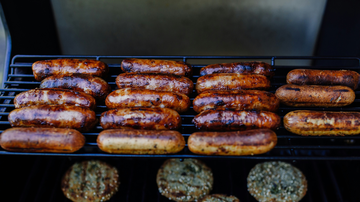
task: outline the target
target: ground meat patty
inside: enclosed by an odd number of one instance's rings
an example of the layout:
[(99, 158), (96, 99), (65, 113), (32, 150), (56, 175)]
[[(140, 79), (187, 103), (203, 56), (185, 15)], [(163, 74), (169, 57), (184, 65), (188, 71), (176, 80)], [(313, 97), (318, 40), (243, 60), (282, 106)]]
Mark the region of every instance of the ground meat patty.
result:
[(213, 175), (211, 169), (204, 164), (200, 161), (195, 159), (185, 159), (182, 162), (178, 159), (170, 159), (165, 161), (158, 171), (156, 180), (160, 193), (166, 197), (172, 200), (177, 201), (194, 201), (208, 194), (212, 190), (213, 186)]
[(196, 202), (240, 202), (240, 201), (237, 197), (233, 196), (229, 196), (222, 194), (211, 194), (213, 195), (208, 195), (201, 199)]
[(117, 191), (120, 183), (119, 178), (118, 172), (116, 168), (106, 163), (96, 160), (90, 160), (76, 163), (69, 168), (63, 177), (61, 183), (61, 188), (63, 192), (67, 198), (73, 201), (80, 202), (100, 202), (109, 200)]

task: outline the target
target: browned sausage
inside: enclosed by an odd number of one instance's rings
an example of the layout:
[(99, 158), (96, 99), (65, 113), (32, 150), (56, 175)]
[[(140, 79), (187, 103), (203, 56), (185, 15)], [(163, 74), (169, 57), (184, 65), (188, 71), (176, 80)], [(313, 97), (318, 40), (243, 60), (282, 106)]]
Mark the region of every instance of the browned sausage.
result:
[(100, 119), (100, 123), (103, 129), (137, 129), (160, 130), (166, 130), (179, 129), (181, 126), (181, 118), (179, 114), (175, 111), (171, 109), (165, 108), (125, 108), (113, 109), (102, 113)]
[(46, 104), (51, 105), (72, 105), (76, 106), (87, 107), (93, 109), (96, 107), (96, 103), (95, 99), (91, 96), (85, 93), (66, 89), (50, 88), (43, 89), (33, 89), (19, 94), (14, 98), (14, 102), (15, 108), (19, 108), (34, 105), (42, 105)]
[(111, 92), (111, 88), (109, 84), (104, 80), (98, 77), (89, 76), (89, 75), (74, 74), (72, 75), (58, 75), (50, 76), (43, 80), (40, 85), (40, 88), (57, 88), (70, 89), (72, 90), (84, 92), (96, 98), (97, 99), (105, 99), (106, 96)]
[(194, 87), (193, 83), (189, 78), (185, 77), (181, 77), (173, 75), (158, 74), (152, 73), (142, 73), (144, 74), (136, 73), (125, 73), (117, 75), (116, 82), (118, 88), (137, 88), (153, 90), (164, 91), (169, 91), (181, 93), (188, 95), (192, 92)]
[(0, 136), (0, 143), (2, 148), (9, 151), (24, 152), (40, 152), (63, 153), (72, 153), (80, 149), (84, 146), (85, 142), (85, 137), (81, 133), (76, 130), (72, 129), (56, 128), (9, 128), (3, 132)]
[(233, 90), (248, 89), (265, 90), (271, 87), (270, 80), (266, 76), (254, 74), (248, 74), (226, 73), (217, 73), (215, 74), (211, 74), (199, 77), (197, 81), (196, 88), (197, 93), (201, 93), (210, 90)]
[(133, 58), (131, 59), (124, 59), (121, 64), (121, 67), (122, 71), (127, 72), (148, 73), (153, 73), (170, 74), (189, 77), (192, 75), (192, 69), (191, 65), (181, 61), (158, 60), (148, 59), (137, 59)]
[(338, 85), (347, 86), (355, 90), (358, 86), (359, 79), (359, 75), (357, 72), (348, 70), (323, 70), (303, 69), (294, 69), (287, 74), (287, 84), (308, 85)]
[(200, 94), (194, 99), (193, 104), (193, 108), (195, 112), (199, 113), (202, 111), (210, 109), (226, 109), (249, 110), (256, 110), (271, 111), (275, 112), (279, 107), (280, 102), (275, 95), (269, 92), (256, 90), (236, 90), (232, 91), (207, 91)]
[(237, 62), (233, 63), (230, 63), (212, 64), (202, 68), (201, 67), (200, 74), (202, 76), (215, 73), (234, 73), (253, 74), (258, 74), (266, 76), (270, 78), (274, 75), (274, 70), (273, 70), (271, 65), (267, 63), (263, 62)]
[(9, 122), (12, 127), (33, 127), (56, 128), (69, 128), (76, 129), (80, 131), (87, 131), (91, 129), (97, 122), (95, 112), (87, 108), (83, 107), (60, 105), (32, 105), (34, 106), (25, 107), (13, 110), (9, 113), (8, 118)]
[(277, 89), (275, 95), (279, 98), (281, 102), (288, 106), (301, 107), (339, 107), (348, 105), (352, 103), (355, 99), (355, 95), (354, 91), (350, 88), (345, 86), (331, 86), (309, 85), (304, 85), (302, 86), (298, 85), (288, 84), (284, 85)]
[(315, 136), (330, 135), (353, 135), (360, 134), (360, 112), (353, 112), (335, 111), (337, 112), (329, 111), (320, 111), (300, 110), (290, 112), (284, 116), (284, 127), (289, 131), (296, 134), (306, 136), (311, 135)]
[(218, 132), (196, 132), (190, 135), (188, 142), (188, 147), (190, 151), (197, 154), (208, 155), (252, 155), (265, 153), (269, 151), (274, 148), (277, 143), (277, 138), (276, 133), (269, 129), (254, 129), (252, 130), (240, 131)]
[(202, 112), (193, 118), (193, 122), (196, 128), (202, 130), (228, 131), (235, 130), (244, 130), (253, 129), (266, 128), (274, 130), (278, 128), (280, 125), (281, 118), (276, 114), (271, 112), (263, 111), (244, 111), (236, 110), (228, 109), (230, 110), (216, 109), (214, 110), (210, 109)]
[(169, 154), (176, 153), (182, 150), (185, 146), (185, 141), (183, 136), (178, 131), (160, 130), (145, 130), (123, 129), (108, 129), (110, 130), (105, 130), (99, 133), (97, 140), (97, 144), (101, 150), (108, 153), (127, 154)]
[(173, 109), (179, 112), (184, 112), (188, 110), (191, 103), (189, 97), (184, 94), (174, 92), (164, 91), (159, 91), (143, 89), (137, 89), (125, 88), (123, 89), (119, 89), (110, 93), (107, 97), (105, 101), (106, 106), (111, 109), (115, 108), (136, 107), (150, 107), (155, 108), (153, 107), (168, 108)]
[(49, 76), (56, 75), (64, 75), (76, 73), (89, 75), (101, 77), (105, 78), (108, 74), (109, 70), (108, 66), (104, 63), (100, 61), (96, 60), (91, 60), (85, 59), (87, 60), (69, 59), (53, 59), (55, 60), (50, 60), (38, 61), (32, 64), (32, 69), (36, 80), (40, 81), (44, 79)]

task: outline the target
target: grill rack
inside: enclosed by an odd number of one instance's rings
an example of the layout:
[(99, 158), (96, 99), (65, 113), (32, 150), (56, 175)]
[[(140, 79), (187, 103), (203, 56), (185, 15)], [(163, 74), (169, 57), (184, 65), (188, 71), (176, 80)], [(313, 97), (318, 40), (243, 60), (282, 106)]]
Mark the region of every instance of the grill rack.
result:
[[(360, 72), (360, 59), (356, 57), (319, 57), (257, 56), (250, 57), (248, 56), (85, 56), (63, 55), (17, 55), (12, 58), (11, 63), (5, 70), (3, 89), (0, 89), (1, 94), (0, 99), (0, 132), (10, 127), (7, 117), (10, 111), (14, 109), (12, 102), (13, 98), (19, 93), (39, 86), (40, 82), (35, 81), (31, 69), (32, 63), (38, 60), (65, 58), (94, 59), (103, 61), (107, 63), (110, 69), (110, 75), (107, 79), (113, 90), (116, 89), (115, 80), (116, 76), (121, 72), (120, 67), (121, 59), (127, 58), (161, 59), (180, 60), (191, 64), (194, 71), (194, 75), (191, 79), (195, 82), (199, 76), (199, 69), (208, 64), (223, 62), (230, 62), (246, 60), (260, 60), (271, 63), (276, 70), (276, 74), (271, 82), (272, 86), (269, 91), (274, 93), (277, 88), (286, 83), (285, 79), (287, 71), (298, 68), (349, 69)], [(34, 153), (10, 152), (0, 149), (0, 155), (40, 155), (44, 156), (101, 157), (146, 157), (169, 158), (173, 157), (178, 158), (225, 158), (248, 159), (260, 159), (267, 160), (271, 159), (284, 160), (360, 160), (360, 135), (354, 136), (332, 137), (328, 136), (318, 137), (308, 137), (292, 134), (285, 130), (282, 125), (276, 132), (278, 136), (278, 144), (273, 150), (265, 154), (253, 156), (213, 156), (197, 155), (190, 152), (187, 147), (179, 153), (168, 155), (139, 155), (109, 154), (105, 153), (98, 149), (96, 142), (96, 137), (101, 130), (101, 126), (97, 125), (93, 132), (87, 133), (83, 133), (87, 139), (85, 147), (78, 151), (72, 154), (48, 153)], [(346, 111), (359, 111), (360, 91), (357, 89), (355, 102), (349, 106), (337, 108), (300, 108), (281, 106), (278, 113), (282, 118), (287, 112), (300, 109)], [(186, 139), (193, 132), (197, 131), (191, 121), (196, 114), (191, 108), (189, 111), (181, 115), (183, 124), (180, 131)], [(309, 60), (313, 64), (309, 66), (301, 66), (275, 65), (284, 61), (293, 61), (295, 60)], [(107, 110), (104, 103), (99, 103), (95, 111), (98, 117), (102, 112)], [(335, 65), (323, 67), (315, 65), (319, 61), (323, 61), (334, 64), (340, 63), (341, 65)], [(195, 98), (196, 94), (194, 91), (190, 96), (191, 101)], [(342, 66), (345, 62), (347, 66)]]

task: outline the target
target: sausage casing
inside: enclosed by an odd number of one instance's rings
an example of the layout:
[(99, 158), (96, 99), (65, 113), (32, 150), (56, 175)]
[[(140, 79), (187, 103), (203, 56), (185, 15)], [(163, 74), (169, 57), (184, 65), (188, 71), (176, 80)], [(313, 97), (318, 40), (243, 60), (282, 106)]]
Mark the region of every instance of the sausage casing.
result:
[(247, 74), (227, 73), (214, 73), (216, 74), (211, 74), (199, 77), (196, 84), (196, 89), (197, 93), (201, 93), (210, 90), (235, 90), (248, 89), (261, 90), (265, 90), (271, 87), (270, 81), (266, 76), (254, 74)]
[(84, 146), (85, 142), (85, 137), (81, 133), (76, 130), (72, 129), (56, 128), (9, 128), (3, 132), (0, 136), (0, 143), (2, 148), (9, 151), (24, 152), (40, 152), (63, 153), (72, 153), (80, 149)]
[(184, 112), (188, 110), (191, 103), (189, 97), (184, 94), (174, 92), (166, 91), (159, 91), (143, 89), (137, 89), (125, 88), (123, 89), (119, 89), (112, 92), (108, 95), (105, 101), (106, 106), (111, 109), (115, 108), (136, 107), (153, 107), (168, 108), (173, 109), (179, 112)]
[(83, 107), (60, 105), (32, 105), (34, 106), (25, 107), (13, 110), (9, 113), (8, 118), (9, 122), (12, 127), (33, 127), (56, 128), (69, 128), (76, 129), (80, 131), (87, 131), (91, 129), (97, 122), (95, 112), (87, 108)]
[(185, 141), (183, 136), (178, 131), (162, 130), (145, 130), (123, 129), (108, 129), (110, 130), (105, 130), (99, 133), (97, 140), (97, 144), (101, 150), (108, 153), (127, 154), (167, 154), (176, 153), (182, 150), (185, 146)]
[(193, 92), (194, 84), (190, 79), (186, 77), (181, 77), (173, 75), (160, 74), (150, 73), (145, 73), (141, 74), (137, 73), (124, 73), (119, 75), (116, 79), (116, 83), (119, 88), (137, 88), (153, 90), (164, 91), (169, 91), (181, 93), (188, 95)]
[(194, 99), (193, 104), (193, 108), (195, 112), (199, 113), (202, 111), (210, 109), (225, 109), (250, 110), (272, 111), (274, 112), (278, 110), (280, 102), (278, 98), (273, 94), (269, 92), (256, 90), (236, 90), (232, 91), (207, 91), (200, 94)]
[(331, 86), (309, 85), (303, 85), (303, 86), (291, 84), (286, 84), (288, 85), (284, 85), (277, 89), (275, 95), (279, 98), (281, 102), (288, 106), (301, 107), (339, 107), (348, 105), (352, 103), (355, 99), (355, 95), (354, 91), (350, 88), (345, 86)]
[(274, 75), (274, 70), (273, 70), (271, 65), (267, 63), (263, 62), (236, 62), (234, 63), (228, 63), (212, 64), (201, 68), (200, 72), (200, 76), (202, 76), (215, 73), (234, 73), (253, 74), (258, 74), (266, 76), (270, 78)]
[(265, 153), (269, 151), (275, 147), (277, 143), (277, 138), (276, 133), (269, 129), (254, 129), (252, 130), (240, 131), (218, 132), (196, 132), (190, 135), (188, 139), (188, 147), (190, 151), (196, 154), (209, 155), (250, 155), (261, 154)]
[(276, 114), (271, 112), (263, 111), (244, 111), (236, 110), (210, 109), (202, 112), (194, 117), (193, 122), (196, 128), (202, 130), (228, 131), (235, 130), (244, 130), (253, 129), (266, 128), (274, 130), (278, 128), (280, 125), (281, 118)]
[(109, 84), (104, 80), (98, 77), (89, 76), (89, 75), (74, 74), (72, 75), (56, 75), (50, 76), (46, 78), (41, 82), (40, 87), (41, 88), (58, 88), (69, 89), (86, 93), (96, 98), (97, 99), (105, 99), (106, 96), (111, 92), (111, 88)]
[(43, 104), (52, 105), (72, 105), (76, 106), (87, 107), (93, 109), (96, 107), (96, 102), (94, 98), (88, 94), (67, 89), (51, 88), (46, 88), (44, 89), (33, 89), (19, 94), (14, 98), (14, 102), (15, 108), (19, 108), (34, 105), (45, 105)]
[(359, 79), (359, 75), (357, 72), (348, 70), (323, 70), (303, 69), (294, 69), (287, 74), (287, 84), (306, 85), (337, 85), (348, 86), (354, 90), (358, 87)]
[(168, 130), (177, 129), (181, 127), (181, 119), (179, 114), (175, 111), (171, 109), (165, 108), (123, 108), (113, 109), (102, 113), (100, 119), (100, 123), (103, 129), (134, 129), (157, 130)]
[(330, 111), (320, 111), (300, 110), (290, 112), (284, 116), (284, 127), (289, 131), (296, 134), (306, 136), (311, 135), (315, 136), (328, 135), (355, 135), (360, 133), (360, 112)]
[(36, 81), (40, 81), (44, 79), (49, 76), (56, 75), (61, 75), (74, 74), (74, 73), (90, 75), (104, 78), (108, 75), (109, 70), (108, 66), (104, 63), (100, 61), (96, 60), (91, 60), (85, 59), (87, 60), (69, 59), (56, 59), (52, 60), (48, 60), (38, 61), (32, 64), (32, 68)]
[(189, 77), (192, 75), (192, 69), (191, 65), (181, 61), (158, 60), (148, 59), (139, 59), (133, 58), (131, 59), (124, 59), (121, 64), (121, 68), (123, 72), (127, 72), (148, 73), (153, 73), (170, 74)]

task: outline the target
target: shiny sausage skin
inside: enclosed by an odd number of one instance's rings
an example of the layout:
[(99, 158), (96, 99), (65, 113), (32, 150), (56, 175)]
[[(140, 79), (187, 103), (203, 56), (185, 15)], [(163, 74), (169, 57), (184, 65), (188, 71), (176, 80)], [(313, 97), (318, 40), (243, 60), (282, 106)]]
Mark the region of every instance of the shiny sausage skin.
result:
[(40, 88), (58, 88), (69, 89), (86, 93), (100, 100), (105, 98), (111, 91), (111, 88), (109, 84), (104, 80), (98, 77), (89, 76), (89, 75), (74, 74), (72, 75), (58, 75), (50, 76), (43, 80), (40, 85)]
[(191, 65), (181, 61), (158, 60), (148, 59), (139, 59), (133, 58), (131, 59), (124, 59), (121, 64), (121, 68), (123, 72), (149, 73), (174, 74), (172, 75), (174, 75), (190, 77), (192, 74), (192, 69)]
[(190, 79), (186, 77), (181, 77), (173, 75), (158, 74), (152, 73), (142, 73), (144, 74), (136, 73), (124, 73), (119, 75), (116, 79), (116, 83), (119, 88), (137, 88), (153, 90), (162, 91), (169, 91), (181, 93), (188, 95), (193, 92), (194, 84)]
[(235, 90), (233, 91), (207, 91), (200, 94), (194, 99), (193, 104), (193, 108), (195, 112), (199, 113), (202, 111), (210, 109), (225, 109), (248, 110), (253, 110), (272, 111), (274, 112), (278, 110), (280, 102), (278, 98), (273, 94), (269, 92), (256, 90)]
[(100, 119), (100, 123), (103, 129), (134, 129), (157, 130), (175, 130), (181, 128), (181, 118), (179, 114), (175, 111), (171, 109), (165, 108), (135, 108), (125, 108), (113, 109), (102, 113)]
[(95, 112), (87, 108), (83, 107), (60, 105), (35, 105), (33, 106), (25, 107), (13, 110), (9, 113), (8, 118), (9, 122), (12, 127), (32, 127), (55, 128), (70, 128), (78, 130), (82, 132), (89, 131), (97, 122)]
[(34, 105), (43, 105), (45, 104), (50, 105), (72, 105), (76, 106), (87, 107), (93, 109), (96, 107), (96, 103), (95, 99), (91, 96), (85, 93), (66, 89), (50, 88), (43, 89), (33, 89), (19, 94), (14, 98), (14, 102), (15, 108), (19, 108)]
[(258, 74), (266, 76), (270, 78), (275, 74), (270, 64), (263, 62), (237, 62), (233, 63), (229, 63), (213, 64), (201, 68), (200, 72), (200, 76), (202, 76), (215, 73), (232, 73), (253, 74)]
[(123, 129), (108, 129), (110, 130), (105, 130), (99, 133), (97, 140), (97, 144), (101, 150), (108, 153), (125, 154), (171, 154), (179, 152), (185, 147), (185, 141), (183, 136), (178, 131), (160, 130), (145, 130)]
[(252, 130), (240, 131), (218, 132), (196, 132), (190, 135), (188, 139), (188, 147), (190, 151), (196, 154), (207, 155), (250, 155), (261, 154), (265, 153), (269, 151), (275, 147), (277, 143), (277, 138), (276, 133), (269, 129), (254, 129)]
[(357, 89), (359, 81), (359, 75), (357, 72), (348, 70), (323, 70), (303, 69), (294, 69), (287, 74), (287, 84), (306, 85), (336, 85), (347, 86), (353, 89), (353, 90)]
[(0, 144), (2, 148), (9, 151), (22, 152), (39, 152), (62, 153), (72, 153), (77, 151), (83, 147), (85, 143), (85, 137), (81, 133), (76, 130), (72, 129), (56, 128), (9, 128), (3, 132), (0, 136)]
[(77, 73), (79, 74), (83, 74), (105, 78), (108, 74), (109, 70), (108, 66), (104, 63), (100, 61), (96, 60), (92, 60), (84, 59), (86, 60), (70, 59), (53, 59), (55, 60), (50, 60), (38, 61), (32, 64), (32, 68), (36, 81), (40, 81), (44, 79), (49, 76), (56, 75), (64, 75)]
[(191, 103), (189, 97), (184, 94), (174, 92), (164, 91), (159, 91), (143, 89), (137, 89), (126, 88), (120, 89), (114, 91), (108, 95), (105, 101), (106, 106), (111, 109), (115, 108), (136, 107), (150, 107), (154, 108), (156, 107), (165, 108), (169, 108), (175, 110), (179, 112), (184, 112), (188, 110)]
[(277, 89), (275, 95), (280, 99), (281, 103), (289, 106), (300, 107), (339, 107), (349, 105), (355, 100), (355, 95), (354, 91), (350, 88), (345, 86), (331, 86), (309, 85), (303, 85), (303, 86), (291, 84), (286, 84), (288, 85), (284, 85)]
[(211, 74), (199, 77), (197, 81), (196, 88), (197, 93), (201, 93), (210, 90), (237, 90), (244, 89), (265, 90), (271, 88), (270, 81), (266, 76), (254, 74), (248, 74), (226, 73), (217, 73), (215, 74)]
[(263, 111), (244, 111), (228, 109), (229, 110), (218, 109), (202, 111), (198, 116), (195, 116), (192, 122), (194, 123), (196, 128), (202, 130), (208, 130), (223, 131), (244, 130), (253, 129), (266, 128), (274, 130), (278, 128), (280, 125), (281, 118), (276, 114), (271, 112)]
[(290, 112), (284, 116), (284, 127), (289, 131), (296, 134), (306, 136), (310, 135), (313, 136), (331, 135), (338, 136), (351, 135), (355, 135), (360, 134), (360, 112), (330, 111), (320, 111), (300, 110)]

